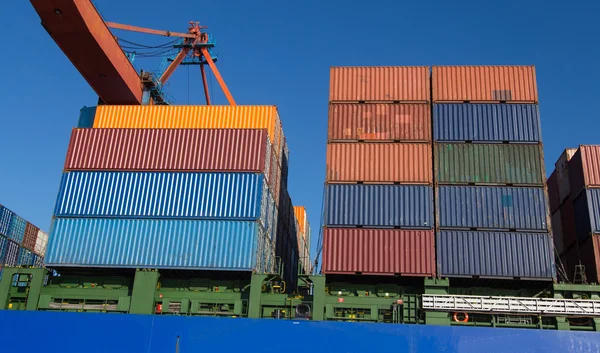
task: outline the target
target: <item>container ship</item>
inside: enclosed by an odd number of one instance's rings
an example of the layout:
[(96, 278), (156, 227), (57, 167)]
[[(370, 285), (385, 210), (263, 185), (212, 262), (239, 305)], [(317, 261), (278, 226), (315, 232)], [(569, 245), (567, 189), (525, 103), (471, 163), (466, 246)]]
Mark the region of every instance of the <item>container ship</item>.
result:
[[(491, 66), (331, 67), (329, 93), (326, 174), (322, 223), (314, 235), (307, 217), (311, 210), (293, 203), (288, 191), (288, 169), (293, 157), (286, 140), (284, 122), (276, 106), (237, 105), (215, 63), (214, 39), (193, 21), (185, 33), (162, 31), (104, 21), (90, 0), (30, 0), (46, 30), (98, 95), (98, 106), (82, 108), (72, 131), (48, 237), (19, 219), (6, 221), (7, 209), (0, 208), (0, 232), (40, 259), (5, 263), (0, 284), (0, 331), (7, 351), (82, 352), (192, 352), (210, 350), (356, 352), (391, 349), (406, 352), (600, 352), (600, 260), (597, 192), (600, 187), (600, 146), (567, 149), (546, 181), (535, 68), (531, 66)], [(120, 47), (110, 28), (178, 38), (159, 72), (138, 72), (132, 65), (133, 55)], [(198, 65), (204, 82), (206, 105), (187, 106), (171, 105), (163, 87), (179, 65)], [(212, 70), (229, 104), (212, 105), (204, 70)], [(18, 337), (33, 331), (37, 340), (21, 342)], [(47, 239), (45, 254), (35, 246)], [(318, 243), (316, 255), (310, 253), (311, 241)]]

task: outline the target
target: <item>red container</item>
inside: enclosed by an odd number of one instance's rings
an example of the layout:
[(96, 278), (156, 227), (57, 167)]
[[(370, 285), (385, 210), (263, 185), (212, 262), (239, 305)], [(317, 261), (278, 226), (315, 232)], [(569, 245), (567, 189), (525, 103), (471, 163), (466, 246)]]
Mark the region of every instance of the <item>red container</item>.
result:
[[(600, 283), (600, 235), (592, 235), (579, 245), (579, 256), (581, 260), (582, 265), (584, 265), (588, 283)], [(574, 273), (574, 267), (570, 270)]]
[(564, 248), (568, 249), (576, 243), (577, 239), (577, 235), (575, 219), (575, 214), (574, 207), (572, 199), (568, 198), (561, 207), (560, 211), (562, 228), (562, 233)]
[(135, 171), (227, 171), (264, 172), (266, 153), (268, 146), (267, 131), (262, 129), (111, 129), (74, 129), (70, 141), (64, 170), (112, 170)]
[(356, 182), (379, 183), (390, 183), (394, 182), (408, 184), (431, 184), (433, 176), (432, 157), (432, 145), (425, 143), (332, 143), (327, 145), (327, 182)]
[(550, 207), (551, 215), (558, 209), (560, 205), (560, 201), (559, 197), (557, 179), (557, 172), (553, 171), (551, 175), (548, 177), (547, 182), (549, 199)]
[(368, 141), (400, 141), (431, 142), (431, 113), (429, 104), (329, 104), (328, 141), (357, 141), (361, 140)]
[(585, 188), (600, 188), (600, 145), (581, 145), (570, 161), (568, 165), (570, 185), (571, 187), (571, 196), (573, 199)]
[(380, 275), (435, 276), (435, 258), (434, 231), (422, 231), (387, 229), (337, 228), (325, 228), (323, 236), (323, 258), (322, 273), (327, 274), (357, 274)]
[(404, 66), (396, 66), (392, 67), (331, 67), (330, 72), (330, 102), (358, 102), (362, 101), (369, 102), (428, 102), (430, 98), (430, 89), (429, 68), (425, 66), (414, 67)]
[(23, 247), (33, 252), (35, 248), (39, 228), (35, 226), (28, 222), (27, 221), (25, 229), (25, 233), (22, 244)]

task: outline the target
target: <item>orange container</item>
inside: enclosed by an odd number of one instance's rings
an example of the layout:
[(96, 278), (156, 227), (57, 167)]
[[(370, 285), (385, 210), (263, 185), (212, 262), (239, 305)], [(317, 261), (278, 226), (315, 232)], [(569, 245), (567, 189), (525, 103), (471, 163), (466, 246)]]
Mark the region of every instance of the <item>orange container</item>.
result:
[(101, 105), (97, 107), (93, 128), (251, 128), (268, 129), (269, 138), (273, 145), (277, 156), (280, 157), (283, 146), (283, 133), (280, 120), (276, 106), (167, 106), (163, 105), (147, 106), (129, 106)]
[(394, 67), (330, 67), (330, 102), (357, 102), (361, 101), (384, 102), (428, 102), (430, 98), (430, 91), (429, 68), (425, 66), (412, 67), (408, 66), (398, 66)]
[(299, 227), (299, 231), (304, 237), (305, 235), (306, 228), (305, 226), (306, 220), (307, 222), (306, 210), (304, 206), (294, 206), (294, 211)]
[(479, 102), (495, 102), (500, 101), (526, 103), (538, 103), (538, 97), (535, 70), (534, 66), (433, 66), (432, 71), (433, 102), (462, 102), (466, 101)]
[(334, 183), (356, 182), (379, 183), (426, 184), (431, 184), (433, 175), (432, 158), (432, 145), (425, 143), (329, 143), (327, 147), (327, 170), (326, 181)]

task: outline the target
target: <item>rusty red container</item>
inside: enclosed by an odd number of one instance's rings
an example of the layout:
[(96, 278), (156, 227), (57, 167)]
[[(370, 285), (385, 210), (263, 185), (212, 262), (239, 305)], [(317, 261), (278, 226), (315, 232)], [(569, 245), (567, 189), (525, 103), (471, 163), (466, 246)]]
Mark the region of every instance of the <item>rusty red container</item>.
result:
[(73, 129), (65, 163), (64, 170), (111, 170), (134, 171), (232, 171), (265, 172), (268, 144), (267, 129), (132, 129), (108, 128), (106, 129)]
[(332, 142), (339, 141), (395, 141), (428, 142), (432, 141), (431, 112), (429, 104), (340, 104), (329, 104), (328, 133), (328, 141)]
[(571, 193), (571, 197), (574, 199), (584, 188), (600, 188), (600, 145), (581, 145), (568, 164), (569, 177)]
[(433, 174), (432, 159), (432, 145), (427, 143), (329, 143), (327, 147), (327, 170), (326, 181), (333, 183), (353, 182), (376, 183), (395, 183), (428, 185), (432, 183)]
[(25, 230), (25, 234), (23, 239), (22, 246), (28, 250), (33, 251), (34, 251), (38, 234), (39, 228), (28, 222), (26, 224)]
[(352, 274), (375, 275), (435, 276), (435, 258), (434, 231), (428, 230), (366, 229), (362, 228), (325, 228), (323, 236), (323, 258), (322, 273), (327, 274)]

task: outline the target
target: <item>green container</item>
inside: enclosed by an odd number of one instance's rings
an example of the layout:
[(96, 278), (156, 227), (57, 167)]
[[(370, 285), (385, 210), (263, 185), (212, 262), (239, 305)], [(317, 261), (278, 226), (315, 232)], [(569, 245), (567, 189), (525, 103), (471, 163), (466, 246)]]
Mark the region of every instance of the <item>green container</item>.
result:
[(435, 143), (436, 180), (437, 184), (491, 184), (504, 185), (508, 184), (527, 185), (544, 185), (544, 179), (542, 150), (540, 145), (507, 144)]

